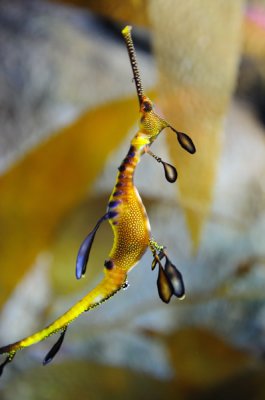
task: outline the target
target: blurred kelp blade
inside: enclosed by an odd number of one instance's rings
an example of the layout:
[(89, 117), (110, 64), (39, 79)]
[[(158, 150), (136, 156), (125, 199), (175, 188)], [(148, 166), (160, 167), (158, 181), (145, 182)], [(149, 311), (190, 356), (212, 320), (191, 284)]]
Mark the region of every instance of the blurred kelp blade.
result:
[[(90, 185), (102, 168), (109, 152), (117, 147), (122, 139), (134, 122), (136, 114), (135, 100), (127, 100), (123, 99), (94, 109), (85, 113), (73, 123), (55, 134), (46, 142), (40, 145), (28, 154), (0, 178), (0, 226), (1, 240), (0, 244), (1, 256), (0, 262), (1, 278), (0, 305), (4, 302), (12, 290), (28, 268), (32, 265), (37, 254), (49, 244), (53, 232), (63, 216), (86, 196)], [(106, 125), (103, 121), (108, 121)]]
[(118, 0), (108, 1), (104, 0), (54, 0), (53, 1), (74, 5), (81, 7), (87, 8), (92, 11), (110, 19), (117, 20), (123, 22), (144, 26), (148, 25), (147, 1), (143, 0), (128, 0), (125, 2)]
[[(161, 381), (141, 372), (134, 372), (124, 367), (100, 365), (85, 360), (49, 364), (48, 368), (38, 367), (22, 371), (22, 376), (13, 379), (12, 384), (4, 388), (0, 388), (0, 396), (4, 399), (17, 399), (24, 400), (35, 399), (42, 400), (47, 399), (48, 394), (51, 399), (62, 400), (71, 400), (75, 398), (85, 399), (90, 398), (94, 400), (106, 399), (113, 400), (130, 400), (148, 398), (149, 394), (156, 399), (162, 399), (166, 390), (170, 388), (171, 382)], [(180, 392), (175, 386), (175, 394)]]
[(202, 228), (208, 216), (212, 201), (220, 152), (223, 121), (234, 86), (240, 52), (243, 1), (239, 0), (229, 2), (205, 0), (204, 6), (207, 13), (202, 10), (201, 3), (194, 0), (181, 1), (169, 0), (165, 2), (161, 0), (148, 2), (150, 22), (153, 30), (153, 44), (158, 66), (160, 70), (159, 99), (167, 120), (178, 130), (186, 133), (192, 138), (197, 150), (193, 158), (176, 145), (173, 135), (167, 135), (167, 139), (173, 164), (178, 165), (178, 171), (181, 178), (178, 182), (181, 202), (193, 206), (185, 208), (185, 215), (195, 251), (200, 243)]
[(214, 333), (202, 327), (187, 327), (174, 332), (167, 336), (166, 341), (168, 345), (168, 354), (170, 354), (171, 362), (176, 372), (177, 379), (179, 385), (189, 387), (189, 390), (195, 390), (199, 393), (202, 389), (206, 391), (211, 388), (220, 383), (226, 383), (229, 387), (229, 380), (233, 377), (237, 376), (245, 371), (250, 367), (254, 360), (252, 356), (245, 351), (236, 348)]
[(86, 398), (88, 391), (94, 399), (127, 399), (148, 398), (163, 399), (167, 396), (173, 399), (184, 399), (195, 398), (206, 399), (227, 397), (206, 397), (220, 385), (224, 391), (234, 386), (233, 379), (237, 379), (241, 384), (237, 387), (235, 399), (240, 393), (243, 397), (245, 388), (244, 381), (250, 382), (253, 394), (254, 384), (259, 384), (257, 391), (264, 387), (264, 367), (261, 363), (257, 369), (252, 367), (251, 371), (262, 376), (262, 380), (253, 380), (253, 376), (248, 368), (252, 365), (253, 360), (242, 351), (236, 349), (214, 334), (204, 329), (188, 328), (168, 334), (150, 331), (146, 333), (148, 340), (152, 341), (155, 336), (167, 349), (167, 353), (171, 363), (173, 373), (169, 379), (160, 380), (140, 371), (132, 371), (125, 367), (100, 365), (86, 361), (62, 361), (58, 363), (53, 363), (47, 368), (39, 366), (29, 369), (25, 369), (13, 379), (12, 384), (5, 387), (0, 387), (0, 394), (1, 398), (26, 400), (31, 399), (47, 399), (47, 393), (51, 392), (56, 400), (70, 400), (77, 396)]

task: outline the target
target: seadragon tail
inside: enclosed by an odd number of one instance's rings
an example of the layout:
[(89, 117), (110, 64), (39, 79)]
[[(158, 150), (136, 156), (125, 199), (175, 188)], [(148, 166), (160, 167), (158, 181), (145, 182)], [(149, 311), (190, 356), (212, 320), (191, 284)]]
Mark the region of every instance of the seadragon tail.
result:
[(68, 325), (84, 312), (91, 310), (110, 298), (120, 290), (125, 284), (127, 275), (125, 271), (119, 268), (114, 268), (110, 271), (105, 271), (105, 276), (101, 282), (84, 297), (74, 305), (67, 311), (53, 322), (43, 329), (23, 339), (7, 345), (0, 348), (0, 354), (8, 354), (7, 358), (0, 366), (0, 376), (2, 373), (4, 368), (14, 357), (17, 351), (30, 346), (43, 340), (56, 333), (60, 332), (61, 334), (58, 340), (46, 356), (43, 363), (45, 365), (52, 360), (59, 350), (62, 344)]

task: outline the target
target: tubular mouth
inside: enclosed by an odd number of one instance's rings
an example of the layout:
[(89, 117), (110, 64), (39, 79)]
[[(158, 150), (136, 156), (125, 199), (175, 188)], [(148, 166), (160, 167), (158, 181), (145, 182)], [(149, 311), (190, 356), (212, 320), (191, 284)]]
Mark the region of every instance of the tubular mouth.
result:
[(132, 69), (133, 73), (134, 80), (136, 87), (136, 89), (140, 106), (142, 105), (144, 98), (144, 94), (138, 66), (136, 58), (136, 55), (134, 45), (131, 34), (132, 27), (128, 25), (122, 30), (122, 34), (125, 40)]

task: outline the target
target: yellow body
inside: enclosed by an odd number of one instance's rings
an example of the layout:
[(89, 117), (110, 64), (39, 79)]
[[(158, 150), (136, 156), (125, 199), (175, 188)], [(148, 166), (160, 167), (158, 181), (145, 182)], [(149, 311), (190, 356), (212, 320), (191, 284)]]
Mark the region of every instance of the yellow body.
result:
[(114, 218), (109, 220), (113, 230), (114, 236), (114, 243), (109, 257), (117, 268), (121, 268), (127, 272), (140, 260), (150, 243), (150, 226), (147, 214), (137, 189), (134, 185), (133, 179), (135, 169), (140, 160), (141, 156), (146, 152), (153, 141), (161, 131), (167, 125), (158, 115), (154, 113), (152, 103), (146, 96), (143, 96), (140, 111), (140, 129), (131, 141), (131, 146), (128, 153), (119, 168), (120, 172), (118, 174), (116, 184), (110, 197), (110, 202), (120, 202), (115, 208), (117, 214)]
[(127, 273), (141, 258), (148, 247), (150, 235), (150, 228), (148, 218), (144, 207), (137, 190), (133, 183), (133, 172), (140, 158), (139, 152), (135, 152), (135, 156), (128, 158), (129, 162), (125, 162), (120, 165), (126, 169), (118, 174), (116, 184), (110, 198), (109, 203), (117, 201), (119, 203), (115, 209), (117, 215), (109, 220), (113, 230), (114, 236), (114, 242), (109, 257), (113, 262), (116, 268), (120, 268)]
[(120, 206), (117, 207), (118, 215), (115, 219), (119, 224), (115, 225), (110, 221), (114, 234), (114, 240), (113, 247), (110, 253), (109, 257), (113, 262), (117, 270), (120, 269), (127, 273), (142, 257), (148, 247), (150, 235), (150, 231), (149, 224), (144, 207), (140, 199), (137, 189), (133, 187)]

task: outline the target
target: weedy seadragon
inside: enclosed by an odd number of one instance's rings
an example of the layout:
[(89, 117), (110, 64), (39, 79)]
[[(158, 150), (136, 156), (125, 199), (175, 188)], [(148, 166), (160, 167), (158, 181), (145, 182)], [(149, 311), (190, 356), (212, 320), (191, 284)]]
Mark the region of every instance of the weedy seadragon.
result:
[(131, 35), (131, 27), (127, 26), (121, 31), (127, 47), (140, 107), (140, 114), (139, 129), (131, 141), (128, 153), (119, 166), (115, 184), (108, 203), (106, 212), (99, 220), (94, 228), (84, 240), (78, 252), (76, 264), (76, 278), (80, 279), (85, 274), (91, 248), (97, 231), (101, 223), (106, 220), (110, 223), (114, 236), (114, 242), (109, 255), (104, 264), (104, 277), (100, 283), (83, 298), (62, 315), (45, 328), (23, 339), (0, 348), (0, 354), (8, 354), (6, 358), (0, 367), (0, 374), (2, 374), (4, 367), (13, 360), (17, 351), (43, 340), (55, 333), (60, 333), (60, 337), (42, 361), (44, 365), (48, 364), (58, 352), (63, 342), (68, 325), (81, 314), (94, 308), (101, 304), (127, 285), (127, 274), (141, 259), (149, 247), (153, 256), (152, 269), (158, 266), (157, 286), (159, 295), (162, 301), (168, 303), (173, 295), (180, 299), (184, 298), (185, 292), (183, 280), (181, 273), (171, 261), (166, 253), (164, 246), (158, 244), (152, 237), (148, 216), (137, 189), (134, 184), (134, 174), (141, 157), (146, 154), (151, 155), (157, 162), (162, 164), (167, 181), (174, 183), (177, 178), (177, 172), (174, 166), (167, 163), (150, 151), (150, 147), (164, 128), (168, 127), (175, 132), (180, 145), (191, 154), (195, 153), (195, 146), (188, 135), (175, 129), (161, 117), (155, 113), (152, 101), (144, 94), (137, 63), (134, 46)]

